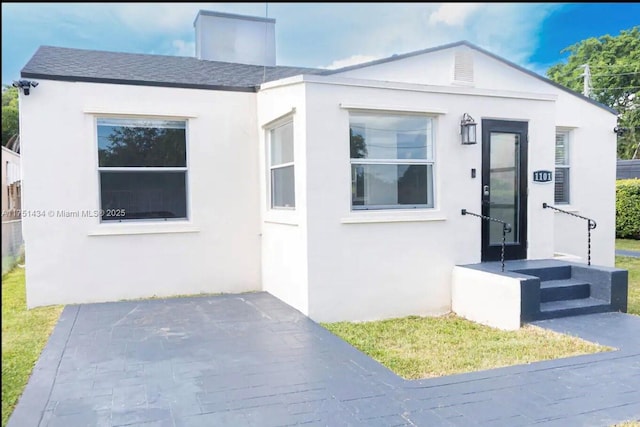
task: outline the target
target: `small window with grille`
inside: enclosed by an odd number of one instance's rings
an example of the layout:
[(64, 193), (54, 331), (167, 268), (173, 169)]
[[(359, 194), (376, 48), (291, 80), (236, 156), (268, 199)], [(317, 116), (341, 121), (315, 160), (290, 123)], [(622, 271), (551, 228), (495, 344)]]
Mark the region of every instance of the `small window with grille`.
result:
[(555, 154), (555, 204), (566, 204), (570, 203), (570, 169), (569, 146), (569, 131), (556, 131)]

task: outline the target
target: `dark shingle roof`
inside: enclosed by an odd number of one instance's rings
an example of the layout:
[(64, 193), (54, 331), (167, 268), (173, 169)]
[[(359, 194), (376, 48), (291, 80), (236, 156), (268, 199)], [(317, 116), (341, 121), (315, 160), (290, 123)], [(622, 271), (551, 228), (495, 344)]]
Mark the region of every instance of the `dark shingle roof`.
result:
[(323, 70), (309, 68), (278, 66), (262, 66), (202, 60), (190, 57), (186, 57), (110, 52), (45, 46), (41, 46), (21, 71), (21, 76), (25, 78), (38, 78), (54, 80), (96, 82), (204, 89), (245, 91), (252, 92), (262, 83), (302, 74), (316, 73)]
[(254, 92), (260, 84), (267, 82), (302, 74), (332, 75), (351, 70), (393, 61), (463, 45), (481, 52), (509, 66), (560, 89), (612, 113), (617, 114), (616, 110), (598, 102), (466, 41), (453, 43), (393, 56), (365, 63), (333, 70), (280, 66), (263, 67), (263, 66), (202, 60), (191, 57), (186, 57), (125, 53), (41, 46), (21, 71), (21, 76), (25, 78), (37, 78), (57, 80), (189, 88)]

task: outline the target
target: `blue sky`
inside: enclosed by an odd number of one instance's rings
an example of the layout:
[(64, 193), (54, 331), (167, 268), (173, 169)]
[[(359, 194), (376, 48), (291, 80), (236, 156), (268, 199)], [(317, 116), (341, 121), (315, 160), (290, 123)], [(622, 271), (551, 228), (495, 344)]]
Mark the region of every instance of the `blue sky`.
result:
[[(278, 64), (317, 67), (338, 67), (465, 39), (539, 73), (563, 59), (562, 49), (585, 38), (609, 34), (613, 35), (640, 23), (640, 4), (636, 3), (454, 3), (374, 3), (370, 4), (296, 3), (270, 3), (267, 15), (275, 19)], [(19, 72), (40, 45), (48, 45), (112, 51), (192, 56), (194, 51), (193, 21), (199, 9), (259, 16), (265, 16), (266, 3), (55, 3), (39, 4), (2, 3), (2, 83), (6, 84), (19, 77)]]

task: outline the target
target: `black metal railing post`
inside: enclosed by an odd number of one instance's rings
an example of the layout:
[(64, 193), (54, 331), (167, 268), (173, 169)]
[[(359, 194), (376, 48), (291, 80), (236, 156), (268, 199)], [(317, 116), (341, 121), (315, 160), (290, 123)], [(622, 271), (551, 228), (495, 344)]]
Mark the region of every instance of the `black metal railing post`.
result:
[(501, 271), (504, 272), (505, 266), (505, 254), (506, 238), (506, 234), (512, 231), (511, 225), (504, 221), (498, 219), (483, 215), (470, 212), (469, 213), (466, 209), (462, 209), (461, 212), (462, 215), (469, 215), (477, 217), (481, 219), (502, 224), (502, 234), (501, 257)]
[(587, 251), (588, 265), (591, 266), (591, 230), (595, 229), (597, 225), (596, 221), (590, 218), (585, 217), (571, 212), (560, 209), (550, 205), (545, 202), (542, 207), (545, 209), (550, 209), (572, 216), (582, 219), (587, 221), (587, 234), (588, 238), (587, 245)]

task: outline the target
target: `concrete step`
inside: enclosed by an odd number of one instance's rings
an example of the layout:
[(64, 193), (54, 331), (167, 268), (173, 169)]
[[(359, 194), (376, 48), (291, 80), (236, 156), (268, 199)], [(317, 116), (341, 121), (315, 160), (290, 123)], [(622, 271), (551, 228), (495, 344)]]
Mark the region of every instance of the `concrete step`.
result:
[(562, 265), (560, 266), (551, 266), (539, 268), (526, 268), (522, 269), (514, 270), (516, 272), (537, 277), (539, 277), (541, 281), (548, 281), (557, 280), (570, 279), (572, 274), (571, 271), (571, 267), (567, 265)]
[(541, 282), (541, 303), (547, 302), (588, 298), (590, 295), (590, 284), (585, 281), (577, 279), (562, 279), (558, 280), (549, 280)]
[(580, 315), (607, 312), (612, 310), (610, 304), (603, 300), (589, 297), (587, 298), (558, 301), (545, 302), (540, 304), (540, 320), (545, 319)]

